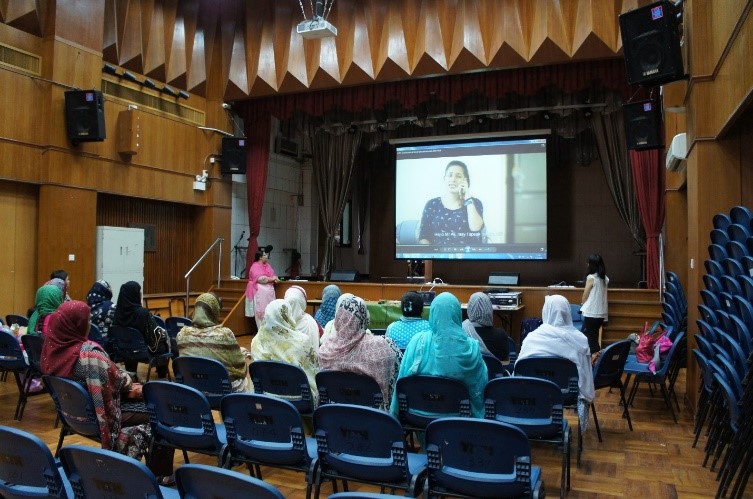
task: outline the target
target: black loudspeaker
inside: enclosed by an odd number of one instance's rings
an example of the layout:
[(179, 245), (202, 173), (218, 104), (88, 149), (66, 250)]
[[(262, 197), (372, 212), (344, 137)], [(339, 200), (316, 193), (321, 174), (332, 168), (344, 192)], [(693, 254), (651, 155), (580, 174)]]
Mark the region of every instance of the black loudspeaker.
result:
[(356, 282), (359, 278), (359, 272), (355, 270), (333, 270), (330, 275), (329, 281)]
[(683, 79), (685, 74), (681, 50), (678, 22), (674, 5), (669, 1), (664, 0), (631, 11), (619, 16), (619, 21), (629, 84), (656, 85)]
[(221, 173), (226, 174), (246, 174), (246, 169), (247, 143), (247, 138), (227, 137), (223, 137), (222, 141), (221, 162)]
[(97, 90), (70, 90), (65, 92), (65, 114), (67, 134), (69, 140), (75, 144), (80, 142), (103, 141), (106, 137), (104, 111), (104, 101), (102, 92)]
[(623, 114), (626, 142), (627, 148), (636, 150), (662, 148), (663, 146), (661, 124), (661, 109), (657, 103), (649, 100), (633, 103), (623, 105)]

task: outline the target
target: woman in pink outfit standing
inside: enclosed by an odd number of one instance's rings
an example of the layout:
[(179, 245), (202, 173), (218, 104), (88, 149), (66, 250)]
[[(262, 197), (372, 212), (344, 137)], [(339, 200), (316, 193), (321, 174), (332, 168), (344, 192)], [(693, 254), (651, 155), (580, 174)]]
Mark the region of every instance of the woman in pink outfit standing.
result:
[(268, 304), (275, 299), (275, 294), (274, 283), (280, 282), (274, 270), (268, 262), (268, 254), (265, 248), (259, 248), (255, 255), (254, 260), (249, 270), (249, 279), (246, 291), (246, 300), (245, 315), (248, 317), (254, 317), (258, 329), (260, 328), (264, 315), (265, 310)]

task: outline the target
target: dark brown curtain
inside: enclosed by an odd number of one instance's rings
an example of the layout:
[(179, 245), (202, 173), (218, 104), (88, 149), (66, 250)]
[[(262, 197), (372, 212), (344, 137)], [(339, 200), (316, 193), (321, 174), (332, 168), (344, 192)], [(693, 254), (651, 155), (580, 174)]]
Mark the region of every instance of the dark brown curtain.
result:
[(324, 226), (326, 235), (324, 252), (321, 258), (319, 268), (319, 274), (326, 277), (331, 270), (334, 253), (335, 237), (351, 187), (353, 177), (355, 158), (360, 145), (361, 137), (361, 132), (351, 133), (331, 134), (320, 129), (313, 132), (312, 147), (312, 161), (313, 171), (319, 195), (320, 218)]

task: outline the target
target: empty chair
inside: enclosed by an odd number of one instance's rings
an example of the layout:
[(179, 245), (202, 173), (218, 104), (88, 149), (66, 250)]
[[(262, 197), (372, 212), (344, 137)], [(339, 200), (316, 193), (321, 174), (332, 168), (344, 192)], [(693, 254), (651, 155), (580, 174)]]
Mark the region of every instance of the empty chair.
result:
[(727, 214), (722, 213), (714, 215), (712, 219), (712, 224), (715, 229), (720, 229), (726, 231), (728, 226), (732, 223), (730, 216)]
[(261, 499), (284, 499), (283, 494), (273, 486), (259, 479), (229, 470), (201, 464), (185, 464), (177, 469), (175, 475), (178, 492), (181, 498), (190, 499), (212, 498), (217, 499), (244, 499), (248, 498)]
[(368, 407), (345, 404), (327, 404), (317, 408), (313, 415), (314, 433), (317, 441), (319, 465), (315, 474), (315, 499), (319, 497), (322, 480), (344, 480), (347, 492), (347, 482), (352, 481), (405, 490), (405, 495), (415, 497), (426, 471), (427, 457), (423, 455), (407, 452), (403, 429), (399, 421), (392, 415), (386, 412)]
[(192, 320), (190, 318), (181, 316), (171, 316), (165, 319), (165, 327), (169, 335), (174, 338), (180, 331), (184, 326), (189, 326), (193, 324)]
[(582, 328), (583, 320), (582, 321), (581, 304), (570, 303), (571, 311), (571, 316), (574, 327), (579, 330)]
[(708, 245), (708, 252), (711, 259), (721, 263), (724, 259), (728, 258), (728, 255), (725, 246), (714, 244)]
[[(214, 422), (211, 406), (203, 393), (189, 386), (161, 381), (147, 382), (143, 387), (143, 397), (150, 415), (150, 424), (152, 432), (152, 450), (156, 444), (182, 450), (185, 462), (189, 462), (187, 451), (205, 454), (217, 457), (217, 463), (221, 466), (224, 461), (227, 443), (225, 426)], [(151, 464), (152, 452), (150, 452), (147, 464)]]
[(32, 371), (34, 371), (26, 361), (17, 339), (13, 334), (4, 330), (0, 330), (0, 371), (4, 371), (13, 374), (15, 379), (19, 394), (14, 414), (14, 419), (21, 421), (28, 397), (41, 392), (31, 392), (31, 385), (33, 380)]
[[(144, 363), (148, 365), (147, 376), (147, 381), (149, 381), (152, 369), (158, 366), (162, 366), (168, 364), (172, 355), (170, 352), (155, 355), (150, 351), (144, 338), (141, 332), (135, 328), (124, 326), (112, 326), (109, 331), (113, 350), (117, 359), (124, 362)], [(168, 369), (167, 374), (169, 380), (172, 379)]]
[(433, 422), (428, 426), (426, 436), (428, 461), (429, 465), (427, 479), (424, 485), (424, 497), (438, 496), (499, 498), (506, 497), (539, 497), (544, 495), (544, 485), (542, 481), (540, 468), (532, 465), (529, 441), (524, 432), (513, 425), (497, 421), (468, 418), (445, 418)]
[(725, 275), (725, 272), (721, 263), (721, 261), (717, 261), (712, 259), (704, 260), (704, 266), (707, 273), (716, 277), (720, 279), (722, 275)]
[[(747, 274), (748, 271), (746, 271), (746, 275), (739, 275), (738, 278), (741, 284), (743, 296), (749, 301), (753, 303), (753, 277)], [(751, 258), (751, 263), (753, 264), (753, 258)], [(753, 270), (753, 266), (752, 265), (751, 270)]]
[(379, 384), (372, 378), (366, 375), (347, 371), (323, 370), (317, 373), (315, 378), (319, 395), (319, 404), (334, 403), (341, 403), (359, 405), (377, 408), (385, 408), (385, 402)]
[(517, 358), (518, 348), (517, 344), (516, 344), (514, 339), (510, 336), (508, 336), (508, 343), (509, 355), (508, 359), (511, 364), (514, 364)]
[(423, 433), (428, 423), (438, 418), (456, 416), (471, 417), (471, 406), (468, 388), (464, 383), (458, 380), (444, 377), (424, 375), (410, 375), (398, 379), (395, 390), (397, 395), (398, 406), (397, 411), (392, 407), (392, 412), (398, 414), (398, 418), (406, 430)]
[(315, 405), (314, 397), (305, 372), (301, 367), (283, 362), (277, 361), (268, 361), (256, 360), (250, 364), (250, 374), (255, 393), (278, 396), (294, 404), (302, 415), (311, 415)]
[(747, 227), (750, 226), (751, 220), (753, 218), (753, 214), (750, 209), (742, 205), (738, 205), (731, 208), (730, 213), (730, 218), (731, 222), (735, 224), (739, 224), (743, 225)]
[(100, 329), (97, 325), (91, 323), (88, 338), (88, 339), (97, 343), (104, 349), (106, 348), (105, 342)]
[(304, 473), (307, 486), (306, 498), (309, 499), (317, 462), (317, 446), (315, 438), (305, 436), (303, 422), (300, 414), (293, 404), (285, 400), (265, 395), (246, 393), (236, 393), (224, 397), (221, 404), (222, 417), (227, 433), (228, 451), (224, 466), (228, 468), (245, 462), (256, 478), (263, 479), (260, 465), (297, 471)]
[(738, 241), (730, 241), (726, 243), (726, 247), (729, 257), (734, 259), (741, 262), (743, 257), (750, 255), (750, 252), (746, 244)]
[(721, 246), (725, 246), (730, 240), (726, 230), (718, 229), (715, 228), (710, 231), (710, 239), (712, 244), (716, 244)]
[(0, 426), (0, 496), (9, 499), (18, 499), (31, 497), (73, 499), (73, 491), (67, 479), (59, 468), (57, 462), (47, 446), (39, 437), (22, 430), (5, 426)]
[(736, 259), (732, 258), (727, 258), (722, 261), (724, 271), (727, 276), (735, 277), (742, 274), (745, 274), (745, 271), (740, 261)]
[(747, 238), (751, 236), (750, 227), (749, 225), (744, 225), (736, 223), (732, 223), (727, 229), (728, 237), (733, 241), (737, 241), (745, 244)]
[[(630, 431), (633, 430), (628, 406), (625, 395), (625, 389), (622, 379), (624, 367), (630, 351), (630, 343), (627, 339), (613, 344), (604, 349), (593, 369), (594, 386), (596, 390), (607, 388), (618, 388), (623, 409), (623, 415), (627, 420)], [(603, 441), (596, 411), (596, 405), (594, 402), (591, 407), (599, 441)]]
[(503, 377), (511, 375), (504, 364), (498, 359), (492, 355), (486, 354), (482, 354), (482, 356), (487, 368), (488, 377), (489, 381), (498, 377)]
[(15, 324), (24, 327), (28, 326), (28, 321), (30, 320), (26, 316), (18, 314), (9, 314), (5, 316), (5, 324), (9, 326), (9, 327)]
[(173, 360), (173, 368), (176, 382), (190, 386), (202, 392), (207, 398), (212, 409), (219, 409), (221, 399), (226, 395), (231, 393), (231, 383), (227, 369), (221, 362), (210, 358), (200, 357), (181, 356)]
[(718, 295), (706, 289), (701, 289), (700, 292), (701, 298), (704, 304), (712, 310), (719, 311), (722, 307), (721, 302)]
[(703, 320), (712, 326), (718, 325), (719, 321), (715, 310), (713, 310), (705, 304), (698, 304), (699, 316), (702, 321)]
[(562, 449), (561, 498), (570, 487), (570, 451), (571, 431), (563, 413), (563, 396), (558, 386), (553, 382), (545, 379), (519, 376), (490, 380), (485, 389), (485, 418), (514, 425), (523, 431), (530, 440), (554, 444)]
[(55, 456), (58, 456), (64, 440), (68, 435), (77, 434), (100, 442), (100, 428), (97, 418), (93, 399), (86, 389), (75, 381), (56, 376), (44, 375), (43, 381), (53, 400), (61, 427)]
[(131, 457), (107, 450), (78, 445), (69, 445), (62, 449), (60, 455), (64, 470), (71, 483), (77, 498), (94, 498), (127, 497), (174, 498), (180, 497), (176, 490), (159, 485), (153, 473), (141, 462)]
[(713, 275), (708, 274), (704, 274), (702, 278), (705, 286), (705, 289), (713, 293), (718, 295), (720, 293), (724, 290), (722, 286), (720, 278)]

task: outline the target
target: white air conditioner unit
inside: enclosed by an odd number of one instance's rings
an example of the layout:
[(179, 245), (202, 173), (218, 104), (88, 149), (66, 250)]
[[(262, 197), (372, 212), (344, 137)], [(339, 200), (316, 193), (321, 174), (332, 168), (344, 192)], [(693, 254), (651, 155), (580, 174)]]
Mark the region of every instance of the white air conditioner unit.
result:
[(299, 144), (296, 142), (282, 136), (278, 136), (275, 140), (275, 146), (274, 151), (276, 153), (297, 158), (299, 155)]
[(686, 133), (680, 133), (673, 138), (666, 155), (666, 169), (669, 171), (676, 171), (680, 170), (682, 162), (686, 159), (687, 151)]

